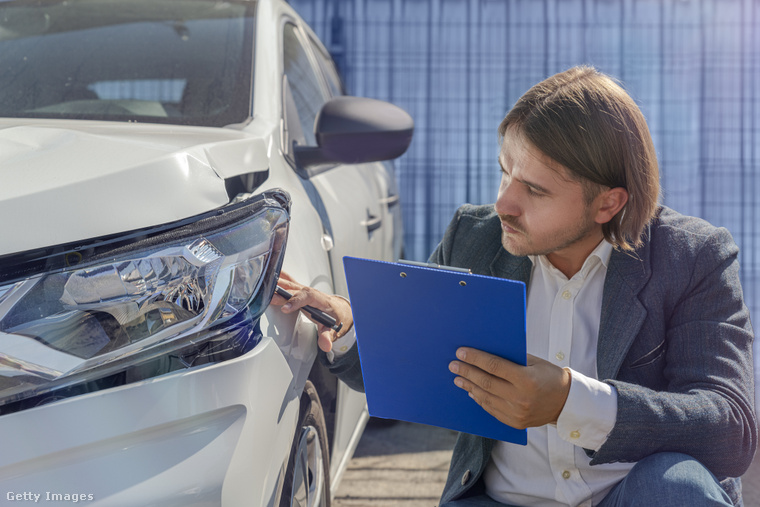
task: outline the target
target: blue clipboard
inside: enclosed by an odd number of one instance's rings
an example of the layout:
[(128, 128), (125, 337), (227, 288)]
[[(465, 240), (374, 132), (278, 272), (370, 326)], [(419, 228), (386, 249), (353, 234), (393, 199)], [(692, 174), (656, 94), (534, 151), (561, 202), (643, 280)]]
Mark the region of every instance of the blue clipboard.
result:
[(527, 445), (527, 432), (504, 424), (488, 413), (452, 382), (456, 376), (447, 369), (459, 346), (469, 346), (497, 355), (519, 364), (526, 365), (526, 290), (523, 282), (453, 271), (449, 269), (343, 257), (369, 411), (372, 416), (432, 425), (503, 441)]

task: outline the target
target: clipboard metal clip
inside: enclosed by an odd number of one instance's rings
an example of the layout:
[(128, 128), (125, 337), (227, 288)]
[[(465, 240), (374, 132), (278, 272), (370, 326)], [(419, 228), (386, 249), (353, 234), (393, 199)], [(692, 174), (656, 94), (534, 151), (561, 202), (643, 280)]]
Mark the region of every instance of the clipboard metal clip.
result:
[(425, 267), (455, 272), (471, 274), (471, 270), (467, 268), (461, 268), (446, 266), (439, 265), (434, 263), (429, 263), (414, 261), (409, 260), (399, 259), (397, 264), (403, 264), (412, 266)]

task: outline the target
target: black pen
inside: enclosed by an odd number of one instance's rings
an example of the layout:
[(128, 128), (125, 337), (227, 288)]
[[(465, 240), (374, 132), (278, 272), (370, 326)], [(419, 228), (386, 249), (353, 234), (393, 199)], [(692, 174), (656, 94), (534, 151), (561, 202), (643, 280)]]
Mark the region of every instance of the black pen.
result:
[[(337, 322), (335, 318), (309, 305), (305, 305), (301, 309), (309, 313), (314, 320), (338, 332), (339, 332), (342, 327), (342, 323)], [(293, 296), (290, 293), (278, 286), (277, 285), (275, 293), (287, 300), (288, 300)]]

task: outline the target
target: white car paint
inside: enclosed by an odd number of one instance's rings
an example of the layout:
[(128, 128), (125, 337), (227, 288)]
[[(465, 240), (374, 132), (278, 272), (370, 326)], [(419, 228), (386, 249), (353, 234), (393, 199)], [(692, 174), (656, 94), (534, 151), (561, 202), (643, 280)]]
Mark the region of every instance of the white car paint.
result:
[[(266, 140), (239, 131), (187, 126), (180, 130), (174, 126), (120, 124), (74, 120), (18, 120), (0, 119), (0, 212), (1, 216), (15, 216), (13, 221), (3, 221), (0, 231), (5, 239), (0, 245), (0, 255), (157, 225), (199, 214), (229, 202), (222, 178), (245, 172), (264, 171), (269, 165)], [(111, 217), (107, 222), (101, 218), (105, 215)]]
[[(284, 158), (281, 147), (282, 113), (280, 101), (272, 97), (282, 97), (281, 28), (284, 19), (297, 23), (302, 33), (315, 37), (286, 3), (274, 0), (261, 0), (257, 8), (253, 117), (247, 124), (221, 128), (80, 120), (0, 118), (0, 239), (1, 255), (163, 224), (218, 208), (229, 201), (223, 179), (234, 175), (268, 171), (268, 177), (255, 193), (271, 188), (284, 188), (292, 198), (289, 238), (282, 267), (298, 280), (322, 290), (347, 296), (341, 258), (347, 255), (395, 260), (400, 229), (386, 202), (394, 192), (383, 162), (331, 169), (307, 181), (320, 193), (333, 233), (328, 235), (301, 179)], [(261, 317), (262, 340), (252, 351), (236, 359), (182, 370), (134, 383), (68, 398), (0, 417), (0, 435), (4, 435), (0, 460), (0, 504), (10, 504), (36, 494), (49, 505), (69, 505), (76, 494), (85, 506), (231, 506), (276, 505), (298, 417), (298, 401), (316, 357), (316, 327), (302, 316), (286, 315), (271, 307)], [(333, 492), (338, 485), (368, 417), (365, 398), (339, 384), (331, 472)], [(380, 217), (383, 227), (372, 233), (367, 232), (367, 220)]]

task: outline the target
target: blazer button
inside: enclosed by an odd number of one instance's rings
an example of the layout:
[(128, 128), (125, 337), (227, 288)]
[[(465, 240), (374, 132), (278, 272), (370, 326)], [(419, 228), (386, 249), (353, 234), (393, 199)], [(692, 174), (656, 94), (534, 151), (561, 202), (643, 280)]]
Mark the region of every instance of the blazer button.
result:
[(471, 476), (471, 472), (472, 471), (468, 470), (463, 474), (461, 481), (461, 485), (464, 486), (469, 482)]

